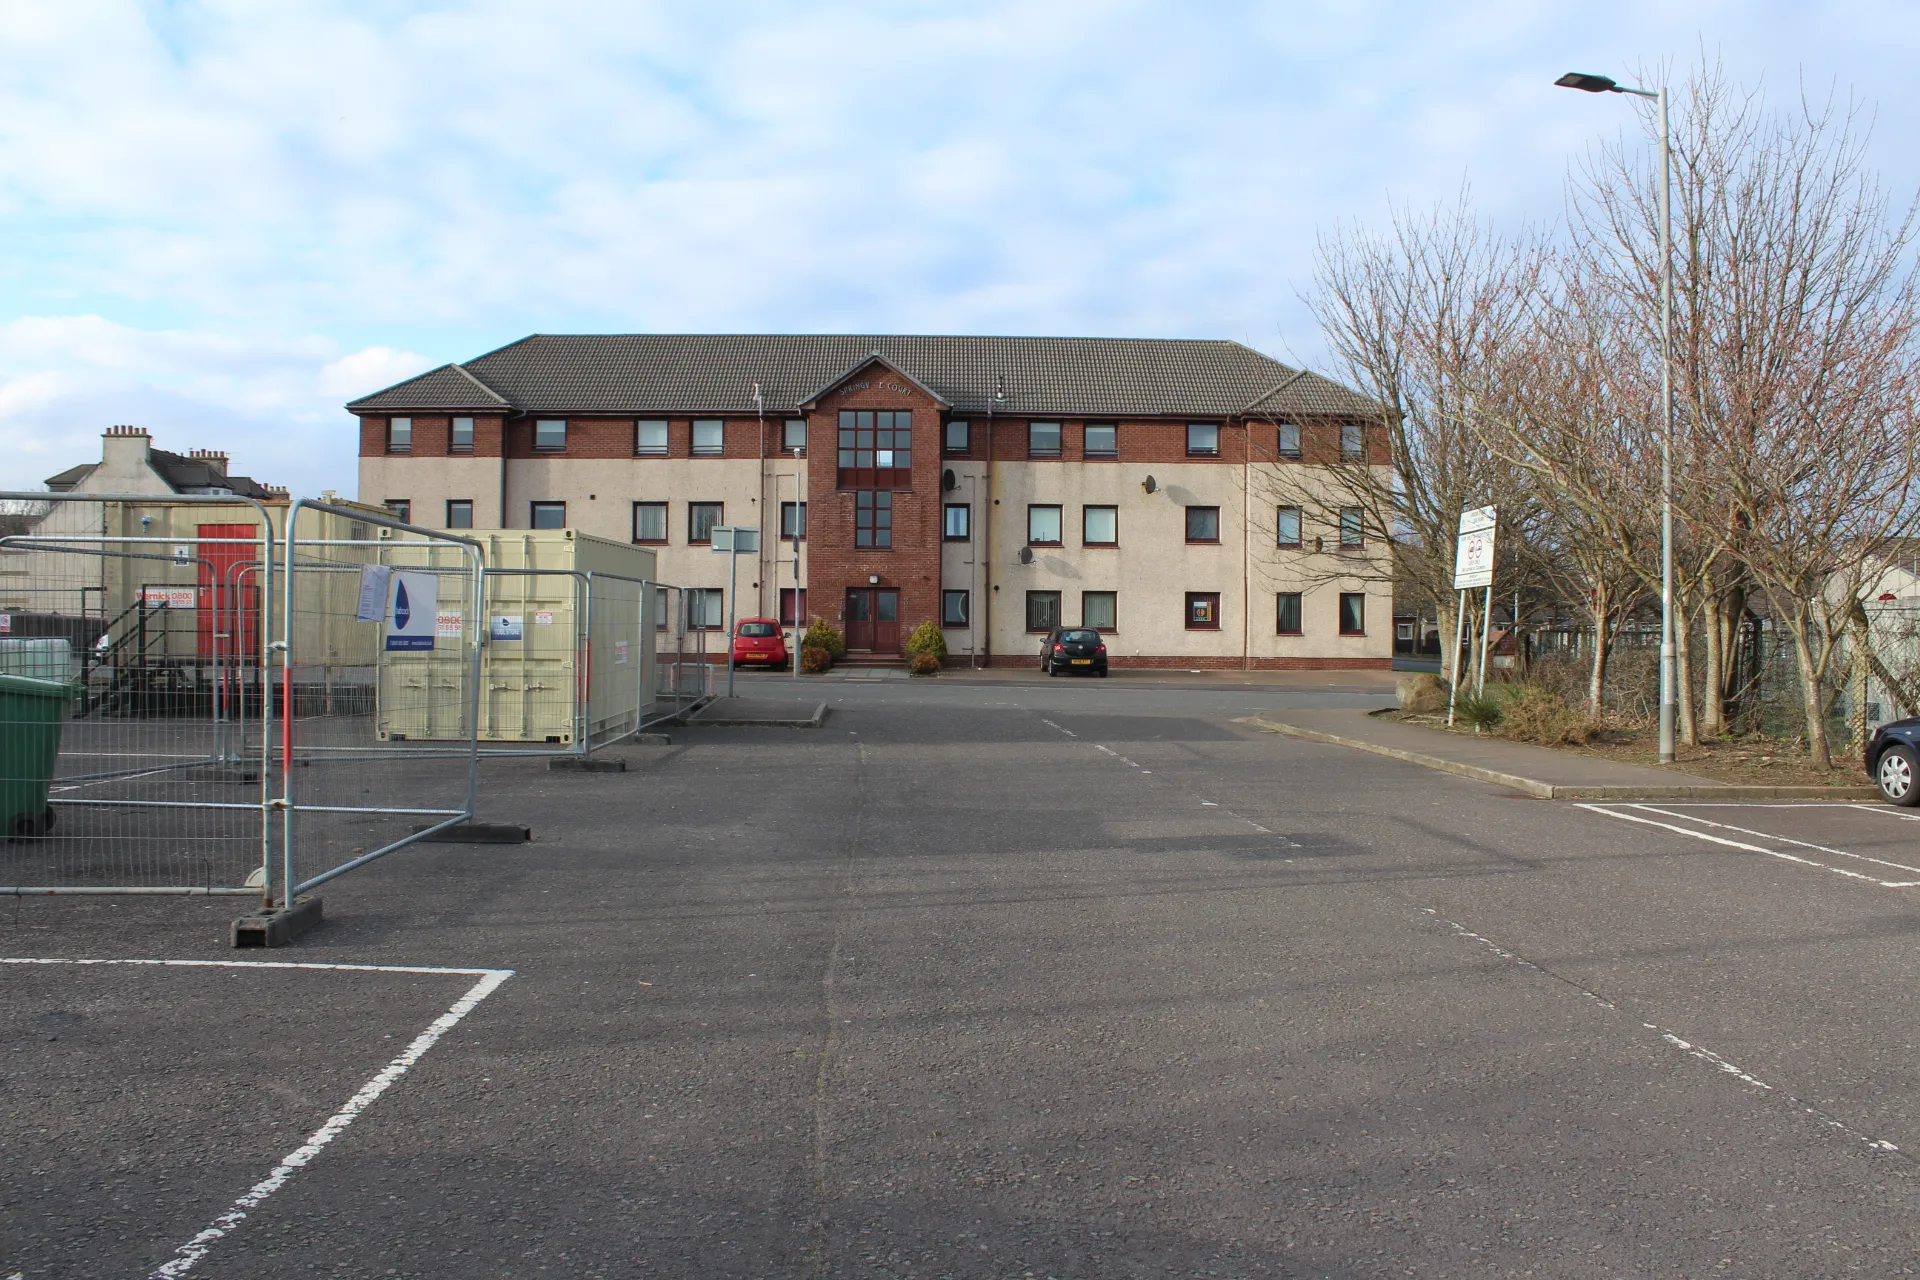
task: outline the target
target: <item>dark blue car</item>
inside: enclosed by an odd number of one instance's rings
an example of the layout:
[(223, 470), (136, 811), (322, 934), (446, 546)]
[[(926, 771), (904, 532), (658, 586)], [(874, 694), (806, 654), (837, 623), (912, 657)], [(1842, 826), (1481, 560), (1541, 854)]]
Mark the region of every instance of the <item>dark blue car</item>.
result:
[(1874, 780), (1883, 798), (1891, 804), (1906, 806), (1920, 805), (1920, 717), (1910, 717), (1880, 725), (1867, 744), (1864, 761), (1868, 775)]

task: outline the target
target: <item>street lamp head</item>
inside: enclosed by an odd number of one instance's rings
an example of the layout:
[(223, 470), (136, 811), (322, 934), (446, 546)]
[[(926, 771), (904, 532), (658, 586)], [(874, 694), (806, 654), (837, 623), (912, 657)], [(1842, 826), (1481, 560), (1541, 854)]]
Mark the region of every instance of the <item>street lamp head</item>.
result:
[(1585, 73), (1569, 72), (1557, 79), (1554, 83), (1557, 87), (1565, 87), (1593, 93), (1620, 91), (1616, 81), (1607, 77)]

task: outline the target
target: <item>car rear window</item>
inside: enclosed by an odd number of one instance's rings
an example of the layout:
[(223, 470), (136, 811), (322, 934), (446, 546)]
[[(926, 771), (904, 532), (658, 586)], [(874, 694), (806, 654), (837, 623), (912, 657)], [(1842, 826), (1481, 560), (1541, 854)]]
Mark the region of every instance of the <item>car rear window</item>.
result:
[(739, 635), (747, 637), (768, 637), (776, 634), (774, 626), (770, 623), (760, 622), (749, 622), (740, 624)]
[(1096, 632), (1088, 630), (1072, 630), (1062, 633), (1062, 641), (1076, 642), (1099, 643), (1099, 637)]

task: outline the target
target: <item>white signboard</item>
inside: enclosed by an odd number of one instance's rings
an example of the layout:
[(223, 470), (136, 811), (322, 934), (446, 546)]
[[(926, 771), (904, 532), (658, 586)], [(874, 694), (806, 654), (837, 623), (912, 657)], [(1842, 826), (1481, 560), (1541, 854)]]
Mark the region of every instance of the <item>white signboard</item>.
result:
[(389, 566), (368, 564), (362, 566), (356, 612), (356, 620), (371, 622), (381, 621), (386, 615), (388, 598), (391, 592), (391, 570)]
[(151, 607), (161, 607), (178, 610), (193, 609), (197, 607), (197, 592), (195, 588), (159, 587), (146, 587), (143, 592), (143, 602)]
[(434, 648), (438, 617), (439, 578), (436, 574), (395, 571), (390, 573), (385, 642), (386, 651), (430, 651)]
[(744, 554), (757, 552), (759, 548), (759, 529), (751, 527), (716, 526), (711, 531), (712, 551), (716, 553), (731, 553)]
[(492, 615), (489, 621), (489, 631), (490, 639), (497, 642), (523, 641), (524, 637), (524, 615)]
[(458, 640), (464, 635), (464, 612), (457, 610), (439, 610), (436, 619), (436, 636)]
[(1453, 589), (1461, 590), (1491, 587), (1493, 577), (1496, 525), (1496, 509), (1489, 506), (1463, 512), (1459, 524)]

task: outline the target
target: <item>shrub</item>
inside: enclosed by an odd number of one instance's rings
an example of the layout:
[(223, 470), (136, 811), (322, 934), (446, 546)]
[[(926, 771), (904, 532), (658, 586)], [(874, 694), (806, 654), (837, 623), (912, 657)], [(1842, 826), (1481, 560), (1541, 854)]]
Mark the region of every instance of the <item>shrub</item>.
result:
[(830, 669), (833, 663), (832, 654), (825, 648), (806, 644), (801, 650), (801, 667), (804, 672), (813, 673), (823, 673)]
[(911, 674), (915, 676), (926, 676), (937, 675), (941, 669), (941, 659), (933, 653), (915, 653), (909, 658), (908, 665)]
[(1480, 731), (1490, 729), (1499, 724), (1503, 713), (1502, 701), (1498, 694), (1491, 690), (1484, 691), (1462, 688), (1455, 697), (1454, 712), (1456, 719)]
[(1557, 691), (1535, 684), (1521, 685), (1507, 700), (1502, 710), (1501, 721), (1505, 735), (1517, 740), (1552, 746), (1568, 744), (1585, 745), (1601, 728), (1583, 709), (1572, 707)]
[(1428, 713), (1444, 711), (1447, 703), (1448, 687), (1445, 681), (1438, 676), (1423, 673), (1403, 677), (1398, 681), (1396, 691), (1400, 709), (1412, 713)]
[(918, 626), (906, 642), (905, 651), (908, 656), (930, 655), (938, 659), (947, 658), (948, 652), (943, 631), (934, 621), (928, 620)]
[(846, 649), (843, 634), (819, 617), (815, 617), (807, 629), (801, 642), (803, 648), (814, 647), (824, 649), (832, 658), (837, 659), (845, 655)]

